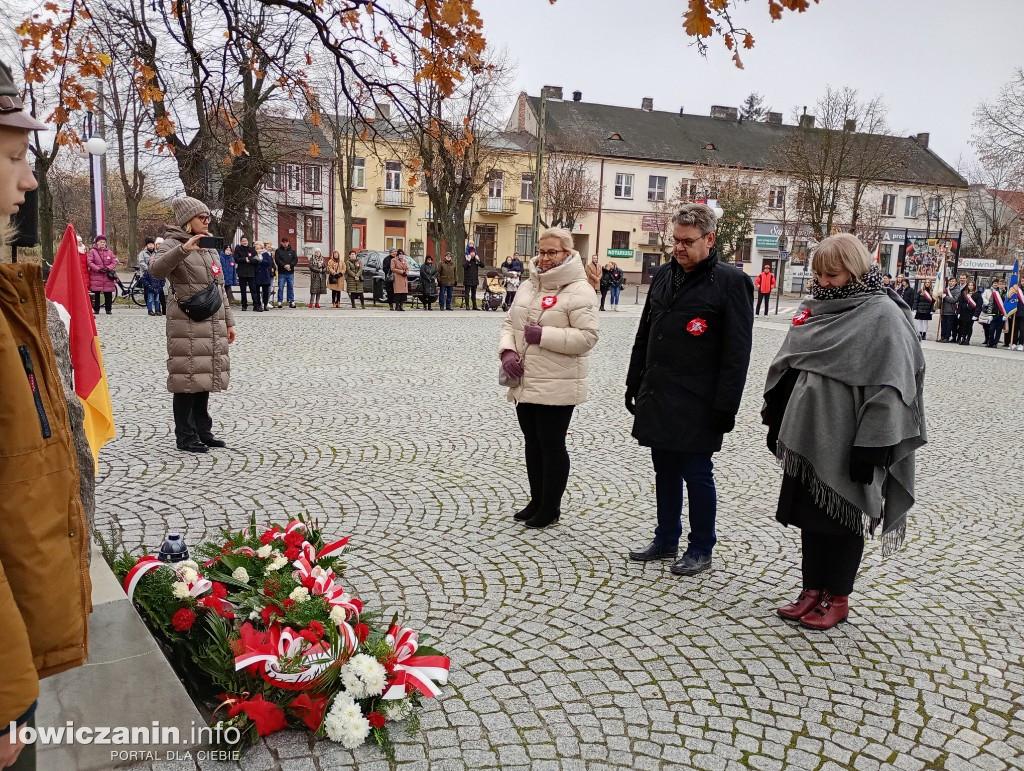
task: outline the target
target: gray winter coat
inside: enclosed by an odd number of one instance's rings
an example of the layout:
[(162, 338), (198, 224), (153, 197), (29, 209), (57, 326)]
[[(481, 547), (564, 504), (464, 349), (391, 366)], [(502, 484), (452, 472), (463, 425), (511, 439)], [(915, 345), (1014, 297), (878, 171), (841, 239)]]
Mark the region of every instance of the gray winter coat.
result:
[[(153, 277), (169, 279), (171, 296), (167, 305), (166, 328), (168, 360), (168, 390), (173, 393), (217, 392), (228, 389), (230, 365), (227, 328), (234, 326), (234, 318), (224, 293), (219, 256), (215, 249), (203, 249), (186, 253), (181, 247), (191, 236), (178, 227), (169, 227), (157, 252), (150, 260), (149, 271)], [(201, 322), (193, 322), (180, 308), (177, 302), (187, 300), (206, 288), (213, 281), (220, 285), (223, 305), (212, 317)]]

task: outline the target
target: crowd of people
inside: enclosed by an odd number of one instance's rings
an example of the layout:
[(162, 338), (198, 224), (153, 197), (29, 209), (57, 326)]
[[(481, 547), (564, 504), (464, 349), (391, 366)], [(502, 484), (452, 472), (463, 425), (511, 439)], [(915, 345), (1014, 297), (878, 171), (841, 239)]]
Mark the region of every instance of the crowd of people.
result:
[[(1002, 347), (1015, 351), (1024, 351), (1024, 322), (1007, 316), (1007, 291), (1000, 279), (993, 279), (983, 291), (965, 274), (951, 277), (940, 293), (936, 290), (932, 279), (926, 279), (919, 288), (915, 288), (904, 274), (894, 278), (889, 274), (885, 274), (882, 285), (892, 288), (913, 312), (919, 339), (925, 340), (935, 313), (940, 315), (940, 342), (970, 345), (975, 324), (981, 325), (983, 332), (983, 345), (992, 348)], [(1024, 295), (1017, 284), (1009, 289), (1016, 295), (1018, 304), (1024, 306)]]

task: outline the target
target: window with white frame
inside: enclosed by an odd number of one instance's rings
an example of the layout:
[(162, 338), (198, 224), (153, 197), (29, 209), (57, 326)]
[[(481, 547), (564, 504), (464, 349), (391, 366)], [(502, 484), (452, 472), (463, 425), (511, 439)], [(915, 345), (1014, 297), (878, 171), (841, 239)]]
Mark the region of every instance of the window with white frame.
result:
[(769, 193), (768, 207), (772, 209), (783, 209), (785, 205), (786, 191), (786, 186), (771, 186)]
[(304, 183), (305, 191), (311, 193), (318, 194), (322, 192), (321, 167), (317, 165), (308, 165), (304, 167)]
[(904, 216), (907, 218), (917, 218), (919, 210), (921, 198), (920, 196), (907, 196), (905, 199), (905, 209)]
[[(534, 201), (534, 173), (523, 173), (521, 179), (521, 184), (520, 201)], [(532, 252), (521, 251), (522, 254), (527, 254)]]
[(942, 213), (942, 199), (938, 196), (933, 196), (928, 199), (927, 206), (927, 214), (929, 219), (940, 220)]
[(402, 187), (402, 170), (400, 162), (387, 161), (385, 165), (385, 189), (389, 191), (400, 191)]
[(286, 167), (282, 164), (275, 164), (267, 178), (267, 188), (273, 190), (284, 190), (286, 175), (287, 174)]
[(696, 180), (689, 179), (685, 179), (681, 181), (679, 189), (681, 200), (685, 202), (694, 202), (700, 195), (699, 187)]
[(302, 181), (302, 168), (297, 165), (290, 165), (287, 167), (288, 173), (288, 191), (301, 191)]
[(365, 181), (366, 167), (366, 163), (365, 158), (359, 158), (357, 157), (353, 159), (352, 174), (350, 182), (352, 189), (365, 189), (366, 185)]
[(649, 175), (648, 201), (657, 202), (662, 202), (666, 200), (667, 177), (663, 176)]
[(617, 173), (615, 178), (614, 197), (621, 199), (633, 199), (633, 188), (634, 174)]
[(517, 225), (516, 230), (516, 251), (521, 255), (528, 256), (534, 254), (532, 243), (532, 227), (529, 225)]
[(882, 197), (881, 212), (882, 216), (890, 217), (895, 216), (896, 202), (896, 194), (884, 194)]
[(499, 170), (493, 170), (488, 173), (488, 189), (487, 194), (489, 199), (499, 199), (503, 197), (504, 187), (504, 178), (503, 171)]

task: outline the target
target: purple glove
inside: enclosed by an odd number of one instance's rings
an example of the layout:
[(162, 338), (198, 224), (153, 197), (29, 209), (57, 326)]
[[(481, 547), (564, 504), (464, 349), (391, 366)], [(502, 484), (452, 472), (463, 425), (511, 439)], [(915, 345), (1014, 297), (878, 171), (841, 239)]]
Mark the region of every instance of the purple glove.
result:
[(524, 327), (524, 333), (525, 339), (528, 344), (539, 344), (541, 341), (543, 327), (536, 324), (529, 324)]
[(524, 368), (520, 359), (517, 353), (509, 348), (502, 351), (500, 356), (503, 368), (506, 374), (510, 379), (517, 380), (522, 378), (524, 373)]

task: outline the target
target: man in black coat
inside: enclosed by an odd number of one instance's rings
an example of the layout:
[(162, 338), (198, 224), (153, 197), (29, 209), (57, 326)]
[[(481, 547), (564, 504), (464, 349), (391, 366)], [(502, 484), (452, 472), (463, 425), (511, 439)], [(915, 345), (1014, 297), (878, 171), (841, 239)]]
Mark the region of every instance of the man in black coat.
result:
[(248, 287), (251, 295), (254, 311), (262, 311), (261, 302), (256, 283), (256, 266), (260, 260), (255, 249), (249, 245), (248, 237), (243, 236), (240, 240), (239, 244), (234, 247), (232, 257), (235, 263), (241, 296), (242, 310), (246, 311), (248, 307), (246, 291)]
[(479, 310), (477, 302), (477, 291), (479, 280), (479, 270), (481, 262), (474, 247), (469, 247), (468, 252), (463, 264), (464, 272), (464, 306), (468, 309), (471, 300), (473, 310)]
[(717, 500), (711, 455), (722, 448), (723, 435), (733, 429), (747, 374), (752, 344), (753, 308), (753, 282), (739, 268), (719, 262), (714, 249), (717, 219), (711, 209), (702, 204), (687, 204), (673, 217), (674, 259), (659, 269), (652, 281), (632, 352), (626, 385), (625, 406), (634, 416), (633, 435), (641, 445), (651, 447), (655, 476), (658, 522), (653, 541), (644, 550), (630, 552), (630, 560), (676, 559), (682, 531), (683, 483), (689, 498), (689, 531), (687, 551), (671, 565), (675, 575), (694, 575), (710, 569), (715, 538)]
[(275, 252), (274, 258), (278, 271), (278, 308), (282, 307), (285, 287), (287, 286), (287, 296), (290, 308), (295, 308), (294, 295), (294, 272), (298, 262), (297, 253), (291, 245), (288, 237), (284, 237)]
[(390, 310), (394, 310), (395, 306), (393, 294), (394, 278), (391, 269), (392, 260), (397, 256), (397, 250), (392, 248), (384, 259), (382, 265), (385, 295)]

